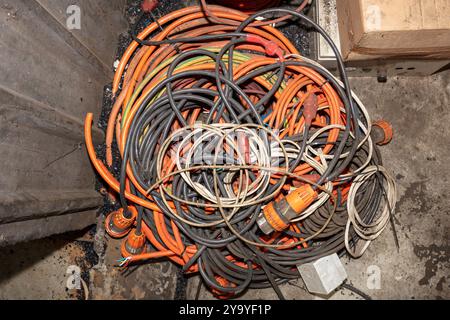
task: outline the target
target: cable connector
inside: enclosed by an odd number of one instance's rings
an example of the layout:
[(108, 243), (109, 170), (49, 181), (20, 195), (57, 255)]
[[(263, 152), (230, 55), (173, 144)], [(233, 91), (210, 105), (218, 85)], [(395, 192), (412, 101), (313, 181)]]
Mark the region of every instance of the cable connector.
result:
[(248, 34), (246, 38), (248, 42), (258, 44), (264, 47), (266, 55), (274, 57), (275, 56), (276, 56), (281, 60), (279, 61), (284, 61), (284, 55), (283, 51), (278, 45), (276, 42), (267, 40), (259, 36), (251, 34)]
[(310, 126), (313, 121), (316, 117), (318, 109), (318, 100), (317, 96), (313, 93), (312, 93), (308, 95), (308, 96), (305, 100), (304, 105), (303, 103), (304, 109), (303, 113), (305, 120), (305, 124), (309, 126)]
[(159, 2), (158, 0), (144, 0), (141, 7), (143, 12), (147, 13), (151, 12), (158, 6)]
[(310, 185), (305, 184), (293, 191), (285, 197), (278, 201), (274, 201), (265, 206), (262, 213), (257, 221), (259, 228), (267, 235), (271, 234), (274, 231), (281, 231), (287, 229), (291, 221), (310, 206), (317, 198), (318, 194)]
[(371, 136), (373, 140), (377, 145), (382, 146), (387, 144), (391, 142), (393, 138), (393, 130), (392, 125), (388, 122), (384, 120), (378, 120), (372, 124), (372, 129)]
[(336, 253), (320, 258), (318, 260), (297, 266), (300, 274), (309, 292), (315, 294), (328, 295), (342, 284), (347, 278), (347, 273), (338, 255)]
[(129, 233), (129, 234), (127, 238), (123, 240), (121, 247), (121, 253), (123, 257), (127, 257), (132, 256), (143, 253), (145, 249), (145, 246), (146, 238), (144, 234), (138, 234), (136, 228)]
[(137, 216), (137, 209), (129, 205), (128, 209), (131, 214), (131, 217), (127, 217), (124, 213), (124, 209), (122, 208), (109, 214), (105, 221), (105, 227), (106, 231), (111, 237), (116, 238), (122, 238), (128, 234)]

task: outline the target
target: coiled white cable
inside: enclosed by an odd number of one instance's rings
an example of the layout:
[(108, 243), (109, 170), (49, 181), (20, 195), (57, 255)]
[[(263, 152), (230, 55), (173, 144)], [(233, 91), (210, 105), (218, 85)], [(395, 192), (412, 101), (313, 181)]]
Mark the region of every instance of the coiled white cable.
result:
[[(395, 181), (385, 168), (380, 166), (370, 166), (357, 176), (353, 182), (350, 188), (347, 201), (347, 205), (348, 219), (345, 230), (345, 246), (348, 252), (352, 257), (357, 258), (362, 256), (370, 244), (372, 240), (376, 239), (383, 231), (386, 227), (390, 218), (390, 214), (395, 210), (396, 196), (397, 193)], [(384, 187), (386, 191), (386, 195), (387, 199), (381, 212), (376, 220), (369, 224), (364, 223), (358, 213), (355, 202), (357, 193), (360, 188), (374, 175), (379, 172), (384, 176)], [(350, 227), (363, 239), (363, 244), (360, 250), (350, 248)]]

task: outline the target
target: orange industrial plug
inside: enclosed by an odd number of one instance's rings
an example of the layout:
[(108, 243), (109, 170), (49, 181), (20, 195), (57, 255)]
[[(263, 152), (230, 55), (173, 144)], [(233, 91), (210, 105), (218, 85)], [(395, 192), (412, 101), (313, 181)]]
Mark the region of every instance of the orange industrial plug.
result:
[(145, 245), (146, 239), (145, 235), (142, 233), (138, 234), (136, 229), (133, 229), (129, 234), (127, 238), (123, 240), (121, 247), (121, 253), (124, 258), (143, 253), (145, 249)]
[(379, 120), (373, 123), (371, 136), (375, 143), (380, 146), (385, 145), (391, 142), (393, 138), (393, 130), (392, 125), (388, 122), (384, 120)]
[(105, 228), (107, 232), (111, 237), (116, 238), (122, 238), (128, 234), (137, 216), (137, 211), (135, 207), (130, 206), (128, 209), (132, 216), (130, 217), (125, 216), (123, 207), (119, 210), (115, 211), (108, 215), (105, 221)]
[(159, 2), (158, 0), (145, 0), (142, 4), (142, 8), (143, 12), (150, 12), (152, 11), (158, 6)]
[(310, 186), (312, 185), (305, 184), (296, 189), (286, 196), (278, 201), (274, 201), (268, 204), (263, 210), (262, 215), (258, 218), (257, 222), (261, 230), (268, 235), (274, 231), (281, 231), (288, 228), (291, 220), (292, 220), (311, 205), (317, 199), (318, 193)]
[(317, 96), (313, 93), (309, 94), (304, 103), (304, 110), (303, 115), (305, 120), (305, 124), (309, 126), (310, 126), (316, 117), (319, 105)]

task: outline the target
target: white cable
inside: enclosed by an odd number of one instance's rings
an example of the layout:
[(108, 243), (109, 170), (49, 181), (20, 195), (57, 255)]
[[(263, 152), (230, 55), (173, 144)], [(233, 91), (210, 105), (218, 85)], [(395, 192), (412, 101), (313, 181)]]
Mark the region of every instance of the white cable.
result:
[[(380, 166), (369, 166), (361, 174), (356, 177), (351, 186), (349, 192), (347, 202), (348, 219), (345, 230), (345, 239), (344, 237), (345, 246), (350, 255), (355, 258), (361, 257), (372, 241), (380, 235), (386, 227), (390, 218), (390, 213), (395, 210), (396, 196), (396, 186), (395, 181), (385, 168)], [(386, 190), (387, 202), (385, 202), (384, 206), (379, 216), (376, 220), (369, 224), (363, 222), (356, 208), (356, 196), (359, 189), (377, 172), (380, 172), (384, 177), (384, 186)], [(350, 246), (349, 239), (350, 228), (351, 226), (358, 236), (363, 239), (359, 241), (364, 241), (362, 247), (357, 252), (356, 247), (352, 250)]]

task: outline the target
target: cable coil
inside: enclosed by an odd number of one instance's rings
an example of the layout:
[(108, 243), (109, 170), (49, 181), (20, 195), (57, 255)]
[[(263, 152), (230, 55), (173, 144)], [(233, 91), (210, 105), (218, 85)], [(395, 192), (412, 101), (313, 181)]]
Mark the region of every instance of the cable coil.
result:
[[(230, 298), (249, 288), (274, 287), (279, 294), (278, 285), (299, 277), (297, 266), (333, 253), (361, 256), (369, 244), (385, 229), (396, 200), (395, 182), (384, 168), (377, 148), (371, 138), (371, 119), (365, 107), (351, 90), (340, 53), (323, 29), (301, 13), (286, 9), (267, 9), (250, 16), (228, 8), (207, 5), (208, 15), (202, 7), (189, 7), (168, 14), (148, 26), (136, 36), (122, 57), (113, 82), (114, 104), (110, 114), (106, 135), (106, 163), (97, 158), (91, 137), (92, 113), (86, 117), (86, 145), (94, 167), (109, 186), (113, 197), (118, 193), (122, 210), (111, 213), (106, 222), (106, 230), (114, 237), (128, 236), (123, 240), (121, 266), (125, 267), (134, 262), (165, 257), (180, 265), (186, 273), (199, 273), (204, 281), (219, 298)], [(259, 18), (274, 14), (294, 17), (311, 26), (324, 37), (336, 53), (340, 79), (315, 62), (303, 57), (286, 37), (275, 28), (264, 24)], [(121, 168), (119, 175), (113, 173), (113, 149), (120, 150)], [(355, 248), (360, 240), (364, 248)]]

